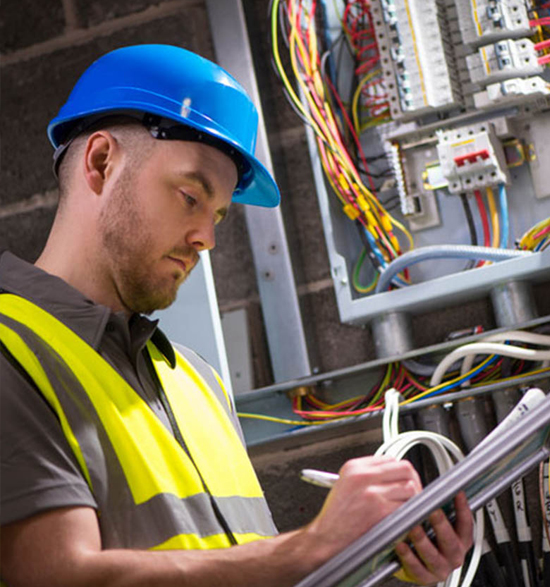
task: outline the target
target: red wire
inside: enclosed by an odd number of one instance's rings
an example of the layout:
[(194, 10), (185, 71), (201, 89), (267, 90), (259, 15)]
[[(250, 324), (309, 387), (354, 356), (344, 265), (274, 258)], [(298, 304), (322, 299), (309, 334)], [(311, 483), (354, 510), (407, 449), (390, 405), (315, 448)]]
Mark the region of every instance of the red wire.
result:
[(550, 46), (550, 40), (544, 40), (534, 45), (535, 50), (539, 51), (540, 50), (544, 49)]
[(484, 246), (489, 247), (491, 243), (490, 239), (490, 235), (489, 222), (487, 213), (482, 197), (480, 190), (474, 190), (474, 194), (476, 199), (477, 206), (480, 214), (483, 230), (484, 240)]
[(374, 184), (372, 179), (368, 173), (368, 167), (363, 149), (359, 138), (344, 107), (340, 97), (336, 89), (333, 85), (331, 81), (327, 75), (326, 81), (338, 103), (343, 114), (346, 122), (347, 126), (352, 134), (355, 143), (358, 149), (360, 156), (362, 162), (368, 177), (370, 186), (373, 191), (375, 190)]
[(523, 359), (519, 361), (519, 362), (514, 373), (514, 375), (520, 374), (524, 368), (525, 362)]
[(539, 57), (538, 60), (537, 60), (540, 65), (542, 65), (546, 64), (550, 62), (550, 55), (544, 55), (546, 56)]
[(534, 238), (532, 239), (536, 239), (541, 237), (549, 233), (550, 233), (550, 226), (548, 226), (544, 228), (532, 237)]
[(550, 25), (550, 17), (545, 17), (543, 18), (531, 20), (529, 22), (530, 27), (534, 28), (534, 27)]

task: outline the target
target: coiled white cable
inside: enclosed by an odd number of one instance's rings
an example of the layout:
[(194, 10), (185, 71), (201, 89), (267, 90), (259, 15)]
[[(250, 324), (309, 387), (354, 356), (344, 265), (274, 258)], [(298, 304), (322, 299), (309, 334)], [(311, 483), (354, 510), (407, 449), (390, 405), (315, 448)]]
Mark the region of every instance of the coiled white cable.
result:
[[(418, 445), (425, 446), (432, 454), (440, 475), (446, 472), (456, 463), (465, 457), (459, 447), (446, 437), (432, 432), (422, 430), (406, 432), (399, 434), (398, 427), (399, 406), (400, 394), (393, 388), (385, 392), (385, 407), (382, 424), (384, 441), (375, 454), (380, 455), (388, 455), (401, 460), (409, 450)], [(462, 567), (458, 568), (448, 577), (446, 581), (438, 584), (441, 587), (466, 587), (471, 585), (478, 567), (482, 552), (484, 529), (484, 523), (483, 510), (479, 510), (475, 515), (474, 548), (464, 579), (460, 582)]]

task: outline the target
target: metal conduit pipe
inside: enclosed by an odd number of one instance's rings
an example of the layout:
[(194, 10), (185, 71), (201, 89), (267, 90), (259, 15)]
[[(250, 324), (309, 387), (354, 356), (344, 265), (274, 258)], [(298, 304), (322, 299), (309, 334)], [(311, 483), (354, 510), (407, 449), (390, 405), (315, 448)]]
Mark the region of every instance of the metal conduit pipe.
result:
[(498, 327), (512, 327), (520, 323), (537, 318), (537, 311), (531, 284), (519, 281), (513, 281), (499, 285), (491, 290), (491, 298), (496, 321)]

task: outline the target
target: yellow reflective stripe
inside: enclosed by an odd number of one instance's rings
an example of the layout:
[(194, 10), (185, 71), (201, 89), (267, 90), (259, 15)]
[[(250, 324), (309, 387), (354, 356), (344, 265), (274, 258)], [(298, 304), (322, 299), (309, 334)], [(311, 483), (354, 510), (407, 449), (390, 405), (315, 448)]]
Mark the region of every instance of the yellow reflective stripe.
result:
[(64, 434), (91, 489), (93, 489), (89, 472), (83, 455), (78, 442), (68, 422), (67, 418), (47, 377), (43, 369), (35, 355), (33, 354), (20, 336), (8, 327), (0, 323), (0, 339), (9, 351), (18, 361), (35, 383), (55, 411), (60, 421)]
[(50, 314), (22, 298), (3, 293), (0, 297), (0, 311), (25, 324), (31, 322), (35, 333), (56, 349), (70, 367), (86, 391), (107, 433), (121, 465), (136, 504), (145, 502), (159, 493), (168, 492), (182, 498), (203, 492), (203, 487), (199, 476), (185, 452), (139, 396), (120, 375), (110, 368), (103, 358), (73, 332)]
[[(194, 535), (180, 535), (172, 537), (163, 543), (150, 548), (149, 550), (177, 550), (200, 549), (213, 549), (227, 547), (231, 546), (227, 537), (225, 534), (220, 534), (204, 538), (199, 538)], [(234, 534), (239, 544), (243, 544), (269, 538), (255, 533), (238, 534)]]
[[(173, 407), (177, 422), (181, 430), (186, 432), (185, 440), (188, 449), (212, 494), (221, 497), (236, 495), (243, 497), (263, 497), (263, 493), (247, 454), (231, 420), (215, 395), (195, 369), (177, 352), (176, 357), (179, 369), (172, 369), (163, 356), (152, 344), (148, 342), (148, 349), (170, 403)], [(223, 446), (218, 446), (217, 434), (224, 442)], [(182, 389), (186, 389), (187, 393), (178, 393)], [(216, 436), (212, 436), (214, 431), (218, 431)], [(228, 458), (232, 459), (228, 468)]]
[(231, 546), (231, 544), (226, 534), (222, 534), (220, 533), (209, 537), (201, 538), (196, 535), (189, 534), (173, 536), (164, 542), (149, 549), (150, 550), (186, 550), (209, 549), (227, 548)]

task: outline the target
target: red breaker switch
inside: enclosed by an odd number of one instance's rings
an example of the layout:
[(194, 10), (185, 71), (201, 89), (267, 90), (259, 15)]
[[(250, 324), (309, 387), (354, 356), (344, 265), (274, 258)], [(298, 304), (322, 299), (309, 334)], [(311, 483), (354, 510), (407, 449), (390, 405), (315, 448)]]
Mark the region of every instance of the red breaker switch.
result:
[(453, 159), (457, 167), (461, 167), (465, 164), (468, 163), (472, 164), (477, 162), (479, 158), (479, 160), (484, 160), (489, 159), (490, 155), (487, 149), (480, 150), (463, 155), (457, 156)]
[(508, 184), (510, 180), (501, 140), (497, 136), (493, 124), (486, 122), (453, 129), (435, 131), (438, 139), (437, 149), (442, 175), (447, 180), (450, 193), (472, 192), (473, 190), (501, 184)]

